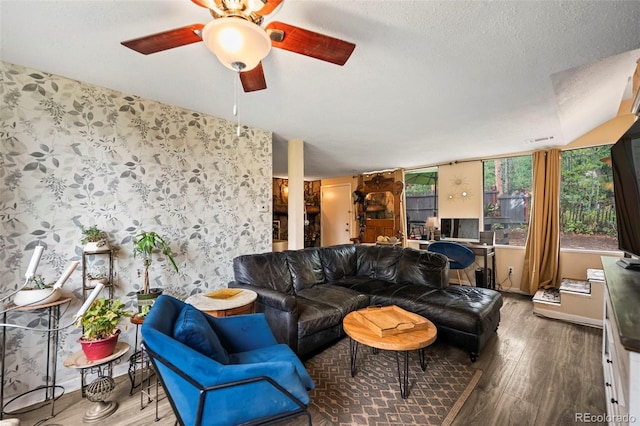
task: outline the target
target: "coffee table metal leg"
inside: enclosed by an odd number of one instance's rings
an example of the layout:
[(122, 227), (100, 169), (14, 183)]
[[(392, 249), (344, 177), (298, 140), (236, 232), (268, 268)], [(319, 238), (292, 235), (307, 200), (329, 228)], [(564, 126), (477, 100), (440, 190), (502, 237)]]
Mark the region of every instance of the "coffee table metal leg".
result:
[(350, 339), (350, 347), (349, 345), (350, 353), (350, 360), (351, 376), (353, 377), (355, 376), (356, 368), (357, 353), (358, 347), (358, 342), (352, 339)]
[(420, 364), (422, 371), (426, 371), (425, 353), (425, 349), (424, 348), (420, 348), (422, 349), (419, 349), (419, 356)]
[(409, 395), (408, 376), (408, 369), (409, 363), (408, 361), (409, 351), (402, 351), (404, 364), (401, 372), (400, 366), (399, 353), (398, 351), (395, 352), (398, 372), (399, 385), (402, 399), (407, 399)]

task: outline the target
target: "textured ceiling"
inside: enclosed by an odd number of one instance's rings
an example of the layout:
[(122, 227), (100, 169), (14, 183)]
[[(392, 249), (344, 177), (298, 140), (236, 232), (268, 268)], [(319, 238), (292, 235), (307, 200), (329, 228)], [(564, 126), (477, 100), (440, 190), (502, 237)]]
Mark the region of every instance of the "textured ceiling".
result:
[[(274, 19), (357, 43), (352, 57), (343, 68), (274, 48), (263, 62), (268, 90), (240, 95), (240, 122), (274, 132), (274, 176), (286, 176), (286, 140), (305, 140), (305, 175), (309, 180), (400, 167), (408, 168), (459, 160), (526, 151), (545, 146), (565, 144), (615, 116), (629, 78), (640, 55), (640, 1), (592, 1), (353, 1), (287, 0)], [(188, 0), (156, 1), (0, 1), (0, 59), (232, 120), (235, 74), (221, 65), (202, 43), (145, 56), (122, 47), (120, 41), (211, 19), (209, 12)], [(524, 141), (552, 136), (552, 140), (532, 146)]]

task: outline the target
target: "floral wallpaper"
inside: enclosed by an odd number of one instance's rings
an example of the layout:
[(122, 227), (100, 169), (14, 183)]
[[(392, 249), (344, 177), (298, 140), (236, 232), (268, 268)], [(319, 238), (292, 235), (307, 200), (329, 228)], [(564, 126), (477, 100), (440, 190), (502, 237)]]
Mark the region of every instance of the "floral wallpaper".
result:
[[(165, 261), (153, 261), (150, 273), (151, 285), (181, 298), (212, 288), (225, 287), (233, 277), (232, 259), (241, 254), (271, 251), (271, 212), (260, 213), (255, 206), (270, 204), (272, 192), (272, 137), (270, 132), (244, 127), (239, 138), (234, 123), (192, 111), (16, 65), (0, 61), (0, 298), (21, 286), (35, 246), (39, 244), (45, 247), (38, 271), (49, 281), (56, 281), (72, 260), (82, 261), (81, 226), (96, 225), (107, 232), (114, 251), (115, 297), (120, 297), (132, 310), (136, 308), (135, 292), (142, 287), (141, 260), (133, 258), (131, 240), (140, 230), (156, 231), (169, 242), (179, 267), (176, 274)], [(5, 399), (45, 383), (46, 333), (7, 328), (5, 371)], [(80, 387), (79, 372), (63, 367), (64, 359), (79, 350), (80, 329), (70, 326), (59, 333), (57, 381), (69, 391)], [(63, 287), (63, 295), (72, 297), (72, 303), (62, 309), (61, 325), (70, 324), (82, 301), (82, 263)], [(7, 323), (43, 328), (49, 326), (46, 311), (8, 312)], [(120, 338), (134, 345), (135, 326), (124, 330)], [(116, 373), (125, 371), (127, 362)]]

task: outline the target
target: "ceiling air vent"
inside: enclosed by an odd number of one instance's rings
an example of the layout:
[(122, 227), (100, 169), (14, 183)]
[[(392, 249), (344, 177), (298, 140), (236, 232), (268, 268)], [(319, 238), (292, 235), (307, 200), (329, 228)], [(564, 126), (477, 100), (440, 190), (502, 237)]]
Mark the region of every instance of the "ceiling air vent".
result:
[(553, 141), (554, 137), (555, 136), (546, 136), (548, 137), (544, 137), (527, 139), (525, 141), (526, 144), (539, 144)]

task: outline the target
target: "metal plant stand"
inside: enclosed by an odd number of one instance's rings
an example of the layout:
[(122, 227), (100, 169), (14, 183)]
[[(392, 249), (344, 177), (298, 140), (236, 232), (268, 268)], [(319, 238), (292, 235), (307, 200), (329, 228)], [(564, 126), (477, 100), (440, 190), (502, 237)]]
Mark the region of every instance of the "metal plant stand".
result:
[(87, 411), (83, 417), (84, 422), (95, 422), (107, 417), (117, 410), (118, 406), (117, 402), (107, 401), (106, 400), (115, 388), (115, 381), (110, 376), (100, 376), (87, 386), (86, 393), (87, 399), (95, 404)]
[(86, 422), (95, 422), (103, 419), (107, 417), (117, 410), (118, 406), (116, 402), (105, 401), (109, 396), (115, 387), (115, 382), (111, 376), (112, 368), (112, 363), (119, 363), (121, 359), (130, 349), (130, 345), (123, 342), (118, 342), (113, 354), (100, 360), (92, 361), (88, 361), (82, 351), (76, 353), (68, 357), (64, 363), (65, 367), (74, 368), (80, 370), (81, 376), (84, 379), (87, 373), (92, 373), (97, 374), (97, 378), (87, 385), (82, 384), (82, 396), (94, 403), (86, 413), (82, 419)]

